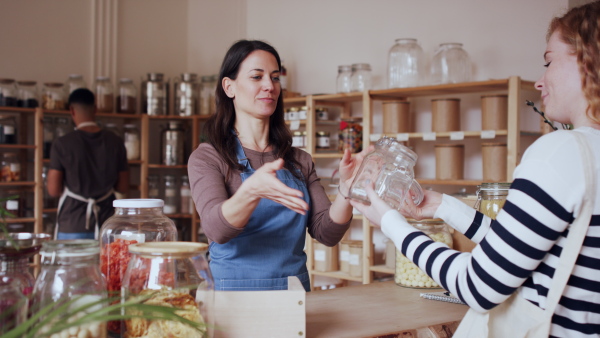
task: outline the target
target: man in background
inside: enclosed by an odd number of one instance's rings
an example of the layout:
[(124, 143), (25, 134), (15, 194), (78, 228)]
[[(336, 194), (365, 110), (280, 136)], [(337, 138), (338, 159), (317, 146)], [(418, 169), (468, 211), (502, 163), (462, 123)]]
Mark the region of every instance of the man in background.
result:
[(55, 140), (52, 144), (47, 182), (48, 193), (54, 197), (60, 197), (57, 214), (57, 223), (55, 231), (55, 239), (93, 239), (98, 237), (99, 228), (107, 218), (114, 214), (112, 203), (115, 199), (115, 191), (126, 194), (129, 187), (129, 173), (125, 147), (122, 139), (113, 133), (99, 127), (95, 121), (95, 96), (90, 90), (82, 88), (72, 92), (69, 97), (70, 115), (77, 129)]

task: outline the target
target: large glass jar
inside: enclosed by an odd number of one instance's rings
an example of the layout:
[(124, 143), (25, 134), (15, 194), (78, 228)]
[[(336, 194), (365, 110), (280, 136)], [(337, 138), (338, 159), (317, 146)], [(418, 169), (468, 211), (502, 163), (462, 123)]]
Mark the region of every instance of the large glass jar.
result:
[(123, 298), (128, 299), (138, 296), (152, 296), (143, 303), (176, 307), (186, 311), (180, 314), (190, 321), (200, 324), (198, 329), (178, 322), (167, 322), (159, 320), (133, 319), (125, 321), (126, 335), (137, 337), (212, 337), (214, 321), (214, 282), (205, 256), (209, 245), (202, 243), (180, 242), (165, 242), (161, 243), (146, 243), (129, 245), (129, 251), (132, 256), (123, 280)]
[(490, 218), (495, 219), (505, 202), (510, 188), (510, 183), (483, 183), (478, 187), (477, 194), (477, 201), (474, 208)]
[(17, 106), (27, 108), (35, 108), (39, 106), (38, 97), (37, 82), (33, 81), (17, 81)]
[(35, 282), (29, 263), (33, 256), (38, 253), (42, 246), (43, 242), (50, 240), (50, 235), (46, 234), (22, 233), (10, 233), (8, 234), (0, 233), (0, 277), (10, 277), (16, 279), (20, 282), (22, 293), (27, 296), (32, 293)]
[(191, 73), (182, 73), (180, 79), (174, 81), (175, 109), (175, 115), (184, 116), (190, 116), (199, 114), (200, 94), (200, 83), (197, 82), (197, 74)]
[(128, 78), (123, 78), (119, 80), (119, 83), (117, 101), (117, 113), (131, 114), (135, 114), (137, 111), (137, 90), (132, 80)]
[(16, 153), (4, 153), (3, 158), (0, 164), (1, 173), (0, 178), (0, 182), (15, 182), (21, 180), (21, 165)]
[(0, 276), (0, 336), (8, 332), (17, 326), (23, 323), (27, 320), (28, 303), (27, 298), (21, 291), (21, 285), (20, 281), (10, 277), (4, 276)]
[(416, 39), (407, 38), (409, 39), (396, 39), (394, 44), (390, 50), (388, 56), (388, 88), (392, 88), (415, 87), (423, 83), (422, 79), (425, 71), (424, 66), (423, 51)]
[(338, 74), (336, 80), (336, 93), (348, 93), (352, 91), (351, 75), (352, 75), (352, 65), (339, 65), (338, 68)]
[(65, 83), (65, 92), (67, 100), (69, 96), (74, 90), (81, 88), (87, 88), (86, 82), (84, 80), (82, 75), (78, 74), (70, 74), (68, 78)]
[(153, 199), (159, 199), (160, 197), (160, 192), (159, 179), (157, 175), (149, 175), (148, 178), (148, 198)]
[(468, 54), (462, 47), (462, 43), (442, 43), (439, 46), (432, 59), (431, 68), (431, 83), (434, 84), (457, 83), (470, 81), (471, 77), (471, 62)]
[(162, 163), (166, 165), (184, 165), (184, 136), (185, 138), (183, 124), (179, 121), (169, 121), (168, 123), (162, 131), (162, 135), (161, 140), (162, 144)]
[[(44, 242), (40, 253), (42, 266), (34, 287), (33, 296), (33, 310), (50, 307), (54, 310), (48, 316), (52, 317), (46, 327), (42, 328), (42, 334), (57, 333), (61, 337), (78, 337), (81, 332), (87, 337), (106, 337), (106, 325), (101, 322), (94, 322), (80, 325), (57, 332), (51, 332), (51, 330), (59, 330), (62, 323), (77, 321), (89, 312), (103, 307), (101, 301), (107, 297), (105, 277), (101, 274), (98, 263), (100, 249), (96, 240), (78, 239), (80, 240), (60, 240)], [(79, 309), (86, 305), (91, 306), (84, 310)], [(67, 302), (73, 302), (67, 306)]]
[(171, 175), (164, 175), (165, 182), (164, 187), (164, 207), (163, 209), (165, 214), (176, 214), (178, 210), (178, 201), (179, 189), (177, 186), (175, 176)]
[[(105, 221), (100, 230), (100, 246), (101, 250), (100, 267), (107, 281), (107, 290), (111, 293), (120, 293), (125, 271), (131, 257), (128, 251), (128, 246), (137, 243), (168, 241), (175, 241), (177, 237), (177, 232), (174, 222), (163, 214), (163, 201), (156, 199), (120, 199), (112, 202), (115, 209), (115, 214)], [(109, 322), (109, 332), (120, 333), (120, 322)]]
[(112, 83), (109, 77), (99, 76), (101, 77), (97, 77), (94, 85), (96, 108), (98, 112), (103, 112), (112, 113), (114, 108), (113, 109), (114, 101), (114, 92)]
[(17, 106), (17, 89), (16, 84), (14, 79), (0, 79), (0, 106)]
[(180, 212), (183, 214), (191, 214), (194, 209), (193, 199), (192, 198), (190, 185), (188, 175), (181, 176), (180, 193)]
[(146, 79), (142, 80), (141, 88), (142, 106), (142, 112), (152, 116), (161, 115), (168, 115), (168, 104), (169, 82), (164, 80), (164, 77), (162, 73), (148, 73)]
[(65, 109), (66, 105), (66, 98), (64, 89), (64, 85), (61, 83), (48, 82), (44, 83), (42, 93), (42, 108), (50, 110), (61, 110)]
[(351, 87), (351, 91), (363, 91), (371, 89), (371, 68), (370, 64), (366, 63), (359, 63), (357, 64), (352, 64)]
[[(394, 278), (397, 285), (416, 288), (440, 288), (440, 286), (422, 270), (415, 264), (407, 258), (398, 250), (396, 250), (396, 265)], [(429, 236), (432, 240), (446, 244), (451, 249), (453, 245), (453, 240), (447, 225), (440, 219), (426, 219), (418, 221), (409, 219), (409, 223), (414, 227)]]
[(202, 76), (201, 79), (200, 107), (200, 115), (210, 115), (214, 113), (214, 108), (215, 104), (214, 102), (215, 98), (216, 82), (217, 76)]
[(419, 205), (423, 198), (423, 192), (419, 184), (414, 178), (414, 171), (413, 169), (417, 159), (417, 154), (407, 147), (403, 145), (394, 138), (383, 137), (375, 145), (375, 150), (366, 155), (350, 187), (349, 197), (358, 200), (365, 202), (369, 202), (366, 189), (368, 182), (373, 182), (375, 192), (391, 206), (397, 209), (401, 207), (407, 194), (412, 197), (415, 204)]
[(127, 160), (140, 160), (140, 133), (135, 124), (124, 124), (124, 142), (127, 154)]

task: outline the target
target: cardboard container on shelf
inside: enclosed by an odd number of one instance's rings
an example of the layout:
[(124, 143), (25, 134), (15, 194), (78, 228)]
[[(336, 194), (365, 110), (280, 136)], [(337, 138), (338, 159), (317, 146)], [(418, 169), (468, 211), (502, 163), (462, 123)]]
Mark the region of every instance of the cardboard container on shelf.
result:
[(329, 247), (313, 239), (314, 261), (314, 270), (317, 271), (322, 272), (339, 271), (339, 249), (338, 245), (332, 246), (334, 247)]

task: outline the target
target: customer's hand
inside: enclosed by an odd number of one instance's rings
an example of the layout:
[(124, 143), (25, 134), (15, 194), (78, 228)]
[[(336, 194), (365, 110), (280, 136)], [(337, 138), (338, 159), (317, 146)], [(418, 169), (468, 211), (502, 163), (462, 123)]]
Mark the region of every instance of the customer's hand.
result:
[(372, 204), (368, 205), (362, 203), (362, 202), (354, 200), (350, 200), (351, 205), (361, 212), (371, 223), (377, 226), (381, 226), (381, 220), (384, 214), (388, 211), (392, 209), (385, 201), (380, 198), (374, 190), (374, 183), (370, 182), (365, 185), (368, 198)]
[(281, 204), (292, 210), (304, 215), (308, 209), (308, 204), (304, 201), (302, 192), (296, 189), (290, 188), (278, 179), (276, 175), (276, 171), (282, 169), (284, 165), (283, 159), (278, 159), (274, 161), (266, 163), (252, 174), (248, 179), (243, 182), (238, 191), (247, 194), (250, 199), (257, 202), (261, 198), (269, 199)]
[(374, 146), (370, 146), (354, 156), (352, 156), (349, 149), (345, 149), (344, 153), (339, 165), (339, 173), (340, 179), (339, 183), (340, 185), (339, 189), (343, 196), (347, 197), (349, 193), (349, 188), (353, 181), (355, 176), (363, 161), (366, 155), (374, 150)]
[(436, 211), (442, 201), (442, 197), (443, 195), (437, 192), (429, 190), (423, 190), (424, 197), (422, 202), (418, 206), (414, 204), (413, 200), (410, 196), (406, 196), (403, 204), (401, 207), (400, 212), (403, 216), (416, 219), (417, 220), (425, 219), (429, 218), (433, 218)]

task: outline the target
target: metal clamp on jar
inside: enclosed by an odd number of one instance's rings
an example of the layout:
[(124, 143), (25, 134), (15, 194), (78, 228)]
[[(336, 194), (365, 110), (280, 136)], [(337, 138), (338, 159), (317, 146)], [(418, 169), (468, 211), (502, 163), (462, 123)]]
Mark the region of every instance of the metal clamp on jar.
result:
[(490, 218), (495, 219), (500, 210), (503, 206), (506, 200), (510, 187), (510, 183), (483, 183), (478, 187), (477, 194), (477, 201), (475, 204), (474, 208)]

